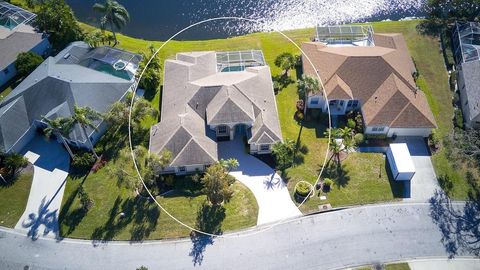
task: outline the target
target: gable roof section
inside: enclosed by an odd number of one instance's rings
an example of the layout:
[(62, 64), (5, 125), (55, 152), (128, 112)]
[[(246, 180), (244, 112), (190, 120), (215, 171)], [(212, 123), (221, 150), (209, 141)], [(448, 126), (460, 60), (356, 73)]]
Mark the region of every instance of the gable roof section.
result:
[(32, 31), (22, 32), (15, 32), (11, 34), (4, 38), (0, 38), (0, 71), (4, 69), (11, 64), (15, 62), (17, 57), (19, 53), (23, 52), (27, 52), (31, 50), (43, 41), (46, 37), (42, 33), (38, 33), (34, 32), (32, 27)]
[[(403, 37), (399, 34), (374, 34), (375, 46), (367, 47), (328, 47), (321, 43), (309, 42), (302, 44), (302, 48), (313, 62), (321, 77), (324, 82), (326, 92), (329, 99), (358, 99), (362, 105), (362, 111), (366, 125), (374, 125), (396, 127), (415, 127), (436, 128), (435, 120), (423, 92), (418, 91), (411, 74), (415, 69)], [(313, 75), (311, 66), (303, 61), (303, 67), (306, 74)], [(417, 122), (414, 118), (423, 119)], [(335, 62), (340, 63), (335, 66)]]
[(211, 125), (215, 125), (233, 123), (246, 123), (253, 122), (255, 118), (252, 102), (245, 97), (237, 88), (229, 86), (224, 86), (211, 101), (206, 108), (207, 120), (207, 124)]

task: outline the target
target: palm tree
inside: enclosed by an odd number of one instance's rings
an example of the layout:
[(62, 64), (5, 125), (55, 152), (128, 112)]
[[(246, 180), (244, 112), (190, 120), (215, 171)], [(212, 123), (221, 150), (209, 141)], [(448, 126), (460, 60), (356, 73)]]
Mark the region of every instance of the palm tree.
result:
[(97, 154), (94, 149), (93, 143), (91, 142), (86, 130), (88, 126), (89, 127), (97, 131), (97, 127), (93, 124), (94, 121), (102, 119), (102, 115), (96, 111), (88, 107), (81, 107), (75, 106), (74, 109), (74, 113), (72, 117), (74, 125), (75, 124), (79, 124), (82, 128), (85, 137), (88, 142), (89, 142), (91, 150), (96, 158), (97, 159), (99, 158)]
[(60, 138), (64, 146), (72, 159), (74, 157), (73, 153), (65, 139), (65, 137), (69, 135), (68, 134), (73, 126), (73, 119), (71, 118), (66, 118), (60, 117), (52, 120), (44, 116), (42, 116), (42, 122), (43, 122), (48, 125), (43, 130), (47, 138), (50, 138), (52, 134), (56, 136), (58, 138)]
[(300, 97), (303, 97), (304, 101), (304, 114), (306, 114), (308, 96), (312, 93), (318, 93), (320, 90), (319, 81), (315, 78), (305, 74), (303, 74), (301, 78), (301, 79), (298, 80), (298, 93)]
[(235, 169), (239, 167), (240, 164), (239, 163), (237, 159), (233, 158), (228, 158), (230, 159), (222, 159), (218, 162), (228, 171), (226, 172), (230, 173), (230, 171)]
[(104, 4), (96, 3), (93, 6), (93, 10), (94, 10), (103, 14), (101, 21), (101, 29), (105, 29), (106, 24), (109, 24), (111, 30), (113, 34), (114, 40), (114, 46), (116, 46), (118, 42), (116, 36), (115, 32), (115, 28), (120, 29), (125, 26), (130, 19), (130, 16), (128, 12), (125, 7), (120, 4), (116, 1), (112, 0), (106, 0)]

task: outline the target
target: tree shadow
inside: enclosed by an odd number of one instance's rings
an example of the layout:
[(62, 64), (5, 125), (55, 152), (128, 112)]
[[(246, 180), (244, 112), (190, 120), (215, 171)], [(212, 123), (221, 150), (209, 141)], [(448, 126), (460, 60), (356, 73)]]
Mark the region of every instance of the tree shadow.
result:
[(48, 208), (51, 202), (46, 202), (46, 196), (42, 200), (37, 212), (38, 213), (30, 213), (27, 220), (22, 221), (22, 228), (29, 228), (27, 235), (29, 237), (34, 241), (38, 239), (39, 235), (39, 231), (41, 224), (45, 227), (43, 232), (43, 236), (45, 236), (52, 231), (55, 235), (55, 238), (58, 239), (59, 235), (57, 215), (57, 210), (51, 212)]
[(339, 165), (335, 162), (329, 162), (328, 165), (327, 163), (323, 172), (323, 178), (330, 178), (334, 183), (337, 187), (343, 187), (347, 186), (350, 180), (350, 176), (349, 176), (344, 164), (339, 164)]
[(328, 125), (328, 115), (324, 114), (319, 111), (317, 112), (319, 113), (312, 113), (312, 109), (309, 109), (308, 113), (307, 111), (308, 120), (306, 119), (302, 121), (302, 127), (309, 129), (315, 129), (315, 134), (316, 138), (325, 138), (324, 134), (327, 129)]
[(291, 79), (288, 75), (284, 74), (280, 75), (276, 75), (272, 77), (272, 81), (275, 82), (273, 83), (279, 86), (279, 88), (278, 90), (280, 91), (286, 88), (291, 84), (295, 82), (295, 81)]
[[(220, 235), (223, 233), (221, 225), (226, 216), (225, 212), (225, 208), (221, 205), (211, 205), (206, 200), (200, 207), (197, 212), (196, 225), (197, 230), (207, 233), (216, 235)], [(189, 254), (192, 258), (194, 266), (202, 264), (204, 257), (204, 253), (206, 249), (206, 246), (214, 244), (214, 236), (208, 235), (194, 231), (192, 231), (190, 235), (191, 240), (193, 245), (191, 250)]]
[(430, 215), (434, 222), (438, 227), (442, 236), (441, 240), (450, 258), (460, 255), (469, 255), (480, 256), (480, 189), (477, 187), (470, 190), (467, 201), (462, 209), (459, 205), (452, 204), (446, 193), (440, 190), (436, 190), (430, 201)]

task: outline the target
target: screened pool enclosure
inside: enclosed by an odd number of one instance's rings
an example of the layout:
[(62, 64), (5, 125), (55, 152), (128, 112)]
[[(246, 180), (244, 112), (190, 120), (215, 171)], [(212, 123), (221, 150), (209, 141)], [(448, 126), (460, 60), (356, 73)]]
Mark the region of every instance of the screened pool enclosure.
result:
[(251, 50), (247, 51), (240, 51), (218, 52), (216, 53), (217, 63), (217, 72), (224, 72), (243, 71), (246, 67), (263, 66), (265, 65), (265, 60), (263, 54), (261, 50)]
[(340, 46), (350, 45), (353, 46), (374, 46), (373, 29), (371, 25), (338, 25), (334, 26), (316, 26), (316, 34), (315, 41), (321, 42), (333, 46), (337, 45)]
[(34, 19), (36, 15), (19, 7), (3, 1), (0, 1), (0, 25), (11, 30), (22, 24), (27, 24)]

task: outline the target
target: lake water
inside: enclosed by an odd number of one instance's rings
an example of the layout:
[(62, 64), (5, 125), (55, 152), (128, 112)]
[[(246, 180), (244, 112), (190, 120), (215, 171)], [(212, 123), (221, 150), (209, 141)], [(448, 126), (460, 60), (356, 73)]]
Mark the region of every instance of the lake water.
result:
[[(164, 40), (183, 28), (195, 22), (210, 18), (222, 16), (235, 16), (256, 19), (262, 22), (254, 24), (248, 22), (232, 21), (217, 21), (193, 28), (181, 35), (176, 39), (205, 39), (226, 37), (256, 31), (267, 31), (273, 28), (281, 30), (309, 27), (319, 24), (332, 24), (390, 19), (397, 20), (406, 17), (422, 15), (421, 8), (424, 0), (117, 0), (128, 9), (131, 19), (130, 23), (121, 31), (126, 34), (135, 37), (153, 40)], [(79, 20), (96, 25), (99, 20), (100, 14), (96, 14), (92, 9), (95, 0), (65, 0), (70, 4)]]

